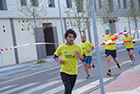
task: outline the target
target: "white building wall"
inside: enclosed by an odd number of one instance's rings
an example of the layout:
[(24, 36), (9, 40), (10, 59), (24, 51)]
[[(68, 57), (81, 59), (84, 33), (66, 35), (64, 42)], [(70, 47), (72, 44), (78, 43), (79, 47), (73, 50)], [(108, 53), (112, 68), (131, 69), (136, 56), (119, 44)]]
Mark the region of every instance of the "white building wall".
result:
[[(7, 10), (0, 10), (0, 14), (3, 14), (1, 15), (0, 16), (0, 18), (21, 18), (21, 16), (18, 16), (22, 14), (18, 11), (18, 9), (19, 8), (17, 2), (19, 0), (6, 0), (7, 6)], [(55, 2), (55, 7), (49, 7), (48, 4), (48, 0), (38, 0), (39, 4), (38, 8), (43, 6), (41, 5), (44, 4), (45, 4), (47, 8), (46, 12), (48, 13), (46, 17), (47, 18), (58, 18), (59, 16), (59, 15), (58, 0), (54, 0)], [(60, 4), (63, 18), (64, 17), (66, 17), (66, 14), (63, 12), (67, 9), (66, 6), (66, 0), (60, 0)], [(27, 0), (27, 4), (29, 5), (30, 3), (31, 5), (30, 0)], [(40, 13), (41, 15), (41, 10)], [(24, 15), (23, 17), (25, 17)]]
[[(118, 21), (119, 32), (123, 32), (126, 28), (127, 31), (129, 31), (129, 28), (128, 19), (124, 17), (120, 17), (119, 16)], [(123, 41), (122, 40), (124, 36), (125, 35), (119, 35), (119, 41)]]
[[(96, 23), (97, 27), (97, 31), (98, 35), (99, 39), (98, 37), (99, 45), (104, 42), (104, 40), (101, 36), (105, 34), (104, 30), (105, 32), (103, 21), (104, 20), (100, 18), (96, 18), (96, 21), (97, 25)], [(91, 28), (90, 26), (91, 30), (90, 33), (91, 31), (91, 36), (92, 42), (95, 46), (95, 44), (94, 31), (92, 23), (91, 22)], [(92, 18), (91, 21), (92, 22)]]
[[(52, 19), (53, 21), (52, 25), (53, 23), (53, 27), (56, 27), (57, 29), (58, 42), (59, 43), (63, 43), (63, 39), (64, 37), (61, 26), (60, 19)], [(64, 28), (64, 24), (63, 23), (63, 28)], [(66, 29), (64, 29), (64, 30), (65, 30)], [(64, 32), (65, 34), (65, 31)]]
[[(10, 20), (8, 19), (0, 19), (0, 32), (1, 30), (0, 35), (0, 48), (13, 47), (13, 41), (11, 28), (10, 24)], [(6, 65), (15, 64), (15, 59), (14, 50), (9, 50), (5, 51), (2, 51), (1, 53), (2, 57), (2, 61), (3, 65)], [(5, 30), (5, 32), (2, 31)]]
[[(107, 28), (104, 28), (103, 19), (99, 18), (95, 18), (97, 19), (97, 28), (98, 36), (106, 35), (105, 34), (105, 29)], [(104, 40), (101, 36), (99, 39), (99, 45), (104, 42)]]
[[(12, 19), (14, 20), (14, 23), (15, 33), (17, 46), (18, 45), (29, 43), (35, 43), (35, 39), (33, 33), (32, 34), (33, 30), (32, 28), (30, 31), (23, 30), (22, 32), (22, 25), (23, 21), (22, 23), (23, 20), (25, 25), (27, 23), (27, 19)], [(36, 60), (37, 59), (36, 46), (24, 46), (26, 47), (22, 47), (18, 48), (18, 52), (19, 62), (20, 63), (28, 61)]]
[[(13, 46), (12, 33), (11, 29), (10, 22), (9, 18), (15, 18), (13, 19), (14, 23), (14, 27), (16, 36), (16, 38), (17, 45), (28, 43), (32, 43), (36, 42), (34, 36), (30, 33), (34, 30), (30, 28), (31, 32), (27, 31), (22, 31), (22, 17), (21, 17), (17, 14), (22, 14), (18, 11), (17, 10), (17, 4), (16, 0), (6, 0), (8, 10), (0, 10), (0, 14), (3, 14), (1, 15), (0, 16), (0, 30), (3, 32), (0, 32), (0, 40), (3, 40), (1, 41), (0, 42), (0, 47), (2, 48), (9, 47)], [(59, 0), (54, 0), (55, 2), (55, 7), (48, 7), (48, 1), (49, 0), (43, 0), (43, 2), (39, 4), (39, 8), (45, 1), (47, 8), (46, 12), (48, 13), (46, 17), (46, 20), (43, 21), (43, 23), (52, 23), (52, 27), (56, 27), (57, 29), (58, 41), (59, 43), (63, 43), (63, 37), (59, 14), (58, 1)], [(37, 59), (36, 47), (34, 46), (28, 46), (24, 47), (18, 48), (19, 61), (20, 63)], [(9, 50), (7, 51), (3, 51), (2, 54), (2, 59), (3, 65), (6, 65), (15, 64), (15, 55), (14, 50)], [(124, 31), (125, 27), (128, 31), (129, 29), (128, 19), (124, 17), (118, 17), (118, 22), (116, 26), (118, 32)], [(103, 23), (103, 19), (99, 18), (97, 18), (97, 28), (98, 36), (101, 36), (105, 34), (104, 30), (106, 29), (106, 25), (104, 24)], [(68, 8), (66, 8), (66, 0), (60, 0), (61, 9), (62, 17), (65, 18), (66, 18), (66, 25), (67, 29), (72, 28), (70, 25), (71, 24), (67, 24), (69, 21), (69, 19), (67, 19), (67, 15), (63, 12), (66, 10), (68, 10)], [(76, 32), (77, 34), (77, 38), (75, 39), (75, 43), (79, 44), (81, 43), (81, 39), (80, 34), (78, 30), (78, 28), (73, 28)], [(90, 34), (91, 38), (92, 44), (95, 45), (94, 38), (94, 31), (92, 23), (91, 24), (90, 30), (91, 36)], [(130, 25), (131, 30), (134, 30), (135, 27), (133, 22), (131, 20)], [(103, 38), (99, 38), (99, 45), (103, 42), (104, 42)], [(124, 36), (125, 35), (120, 35), (119, 37), (120, 41), (121, 41)], [(86, 32), (87, 41), (89, 41), (87, 29)], [(1, 30), (3, 30), (3, 25), (5, 25), (5, 33)], [(121, 8), (123, 11), (123, 5), (121, 2)], [(30, 4), (30, 0), (26, 0), (29, 2), (26, 4)], [(138, 23), (138, 28), (140, 28), (140, 23)], [(64, 22), (63, 23), (63, 28), (64, 26), (65, 27)], [(64, 33), (66, 31), (65, 28), (64, 29)], [(98, 5), (96, 5), (97, 7), (98, 10)], [(92, 19), (89, 20), (92, 22)], [(75, 21), (74, 19), (71, 20)], [(97, 0), (96, 2), (98, 3)], [(118, 4), (117, 2), (116, 5)], [(133, 37), (133, 34), (132, 35)]]
[[(135, 27), (135, 26), (134, 22), (130, 20), (130, 27), (129, 26), (129, 22), (127, 18), (123, 17), (118, 17), (118, 27), (119, 25), (118, 29), (119, 27), (119, 32), (122, 32), (126, 29), (128, 32), (130, 28), (130, 32), (131, 31), (134, 31)], [(134, 35), (134, 33), (131, 33), (130, 35), (136, 39), (137, 39), (137, 34), (135, 34), (135, 38)], [(123, 35), (119, 35), (120, 39), (121, 42), (123, 40), (121, 39), (125, 36)], [(140, 25), (139, 24), (138, 22), (138, 29)]]
[(7, 6), (7, 10), (0, 10), (0, 14), (3, 14), (1, 15), (0, 16), (0, 18), (14, 18), (18, 17), (17, 5), (16, 7), (17, 3), (16, 5), (16, 0), (6, 0)]

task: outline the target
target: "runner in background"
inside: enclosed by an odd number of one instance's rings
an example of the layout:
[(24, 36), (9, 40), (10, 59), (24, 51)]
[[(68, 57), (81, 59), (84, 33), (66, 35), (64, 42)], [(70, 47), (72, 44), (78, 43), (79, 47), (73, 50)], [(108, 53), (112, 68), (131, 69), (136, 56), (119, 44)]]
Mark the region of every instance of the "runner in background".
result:
[[(61, 78), (65, 87), (65, 93), (63, 94), (71, 94), (71, 93), (76, 81), (78, 68), (78, 58), (80, 58), (80, 60), (84, 60), (86, 58), (81, 48), (78, 44), (74, 43), (74, 41), (77, 35), (74, 30), (70, 29), (68, 29), (65, 33), (65, 38), (67, 42), (59, 46), (54, 54), (54, 58), (59, 64), (63, 64), (61, 66), (60, 72)], [(57, 58), (61, 55), (62, 57), (62, 59)]]
[(94, 50), (94, 47), (90, 42), (86, 41), (86, 36), (84, 35), (82, 35), (81, 40), (82, 38), (82, 43), (79, 45), (83, 48), (82, 49), (86, 56), (86, 59), (83, 63), (85, 71), (87, 75), (86, 79), (88, 79), (90, 76), (88, 69), (89, 68), (90, 70), (91, 67), (95, 68), (95, 66), (93, 62), (92, 61), (92, 50)]
[[(106, 45), (105, 48), (105, 53), (107, 61), (108, 70), (107, 75), (111, 75), (111, 71), (110, 60), (112, 55), (113, 60), (115, 61), (117, 65), (119, 70), (121, 70), (121, 67), (119, 63), (118, 62), (117, 58), (115, 57), (117, 57), (116, 52), (116, 48), (115, 44), (111, 45)], [(107, 41), (113, 38), (115, 38), (115, 36), (105, 36), (104, 39), (104, 41)], [(108, 27), (105, 31), (105, 34), (108, 35), (110, 34), (110, 30)]]
[[(133, 46), (133, 42), (127, 42), (126, 45), (126, 49), (128, 53), (129, 57), (130, 58), (132, 62), (131, 61), (131, 65), (134, 64), (135, 59), (135, 55), (133, 55), (133, 50), (134, 50)], [(133, 40), (135, 39), (131, 36), (128, 36), (128, 33), (125, 31), (127, 30), (123, 31), (126, 33), (124, 33), (125, 37), (124, 36), (123, 41), (128, 41)], [(124, 46), (124, 43), (123, 44)]]

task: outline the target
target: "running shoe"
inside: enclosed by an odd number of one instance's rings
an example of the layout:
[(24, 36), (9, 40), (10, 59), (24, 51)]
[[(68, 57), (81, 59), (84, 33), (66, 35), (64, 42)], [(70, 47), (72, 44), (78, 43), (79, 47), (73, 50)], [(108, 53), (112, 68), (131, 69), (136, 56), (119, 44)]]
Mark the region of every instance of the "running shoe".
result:
[(133, 59), (135, 62), (135, 55), (133, 55)]
[(121, 66), (119, 65), (118, 64), (118, 69), (121, 70)]
[(131, 65), (135, 64), (133, 63), (135, 62), (131, 62)]
[(91, 75), (87, 75), (86, 79), (88, 79), (90, 76)]
[(92, 61), (92, 67), (95, 68), (95, 65)]
[(111, 72), (108, 72), (107, 75), (111, 76)]

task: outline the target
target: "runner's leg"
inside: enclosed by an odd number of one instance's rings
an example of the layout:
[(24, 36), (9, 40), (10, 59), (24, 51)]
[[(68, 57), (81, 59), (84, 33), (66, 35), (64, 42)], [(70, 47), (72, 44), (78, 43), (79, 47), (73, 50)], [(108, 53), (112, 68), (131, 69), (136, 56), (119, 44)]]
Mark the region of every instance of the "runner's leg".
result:
[(88, 63), (84, 62), (83, 61), (84, 69), (87, 75), (89, 75), (88, 68), (87, 69), (87, 64)]
[(74, 86), (76, 81), (77, 75), (69, 75), (71, 87), (71, 91), (70, 94), (72, 93), (72, 90)]
[(71, 86), (69, 76), (68, 74), (62, 72), (60, 73), (61, 77), (61, 78), (65, 87), (65, 93), (63, 94), (71, 94)]

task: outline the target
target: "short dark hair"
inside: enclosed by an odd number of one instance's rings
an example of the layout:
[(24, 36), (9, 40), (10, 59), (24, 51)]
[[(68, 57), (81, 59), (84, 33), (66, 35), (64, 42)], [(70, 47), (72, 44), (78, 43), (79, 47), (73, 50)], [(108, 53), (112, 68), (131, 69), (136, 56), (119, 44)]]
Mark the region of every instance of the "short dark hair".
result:
[(124, 32), (127, 32), (125, 29)]
[(66, 37), (70, 34), (69, 33), (74, 35), (74, 40), (77, 36), (76, 32), (72, 29), (68, 29), (65, 33), (65, 38), (68, 38)]

